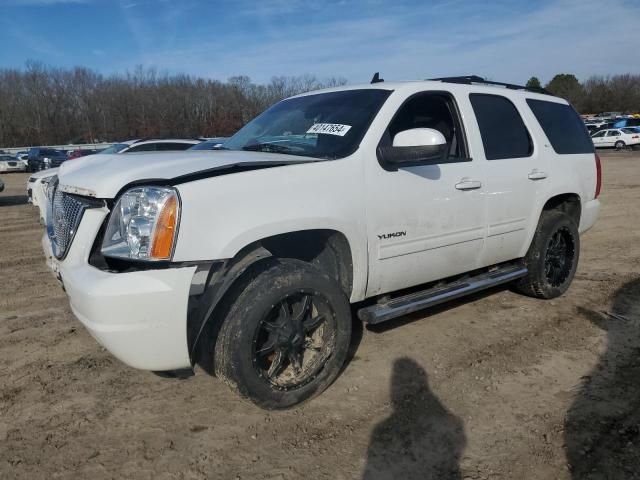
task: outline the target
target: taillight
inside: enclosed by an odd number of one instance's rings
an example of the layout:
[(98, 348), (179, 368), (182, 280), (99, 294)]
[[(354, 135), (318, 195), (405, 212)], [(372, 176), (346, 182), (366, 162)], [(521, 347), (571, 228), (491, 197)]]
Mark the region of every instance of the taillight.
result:
[(600, 194), (601, 190), (602, 179), (601, 162), (600, 158), (596, 152), (595, 156), (596, 170), (596, 180), (595, 197), (593, 198), (598, 198)]
[(640, 138), (640, 136), (636, 135), (634, 135), (630, 138), (635, 139), (636, 139)]

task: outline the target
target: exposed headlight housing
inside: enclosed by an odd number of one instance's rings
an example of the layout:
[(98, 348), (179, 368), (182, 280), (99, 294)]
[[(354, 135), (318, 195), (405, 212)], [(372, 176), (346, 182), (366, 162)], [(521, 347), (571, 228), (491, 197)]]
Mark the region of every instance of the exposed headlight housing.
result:
[(149, 261), (166, 261), (171, 259), (177, 234), (180, 210), (180, 200), (176, 190), (168, 187), (143, 186), (134, 188), (127, 191), (120, 197), (111, 213), (102, 244), (101, 251), (104, 256), (109, 257)]

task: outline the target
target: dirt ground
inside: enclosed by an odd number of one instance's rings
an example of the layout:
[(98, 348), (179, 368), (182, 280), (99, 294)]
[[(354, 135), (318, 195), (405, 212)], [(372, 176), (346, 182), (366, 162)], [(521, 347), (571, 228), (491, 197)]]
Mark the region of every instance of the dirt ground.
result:
[(360, 330), (354, 342), (355, 355), (336, 382), (324, 394), (300, 408), (271, 414), (239, 401), (227, 387), (201, 371), (188, 380), (168, 379), (124, 366), (101, 348), (72, 316), (64, 293), (46, 268), (39, 244), (42, 231), (34, 208), (24, 202), (25, 174), (2, 175), (7, 187), (0, 197), (0, 478), (281, 479), (380, 479), (625, 479), (640, 478), (640, 188), (640, 152), (603, 155), (604, 186), (602, 215), (594, 228), (583, 236), (580, 264), (574, 284), (566, 295), (553, 301), (533, 300), (501, 288), (422, 315), (401, 319), (381, 328)]

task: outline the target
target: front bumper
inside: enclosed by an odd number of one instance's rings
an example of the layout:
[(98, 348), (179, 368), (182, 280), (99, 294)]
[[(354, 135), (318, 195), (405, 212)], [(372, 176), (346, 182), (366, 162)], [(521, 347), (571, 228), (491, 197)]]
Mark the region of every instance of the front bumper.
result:
[(196, 266), (118, 273), (105, 272), (89, 265), (88, 258), (96, 235), (108, 212), (106, 208), (86, 210), (65, 260), (60, 263), (52, 254), (49, 239), (45, 233), (42, 242), (48, 264), (63, 285), (68, 295), (73, 313), (95, 339), (121, 361), (134, 368), (158, 371), (191, 368), (187, 343), (187, 307), (191, 282)]
[(0, 165), (0, 173), (23, 172), (26, 170), (21, 163), (16, 166)]

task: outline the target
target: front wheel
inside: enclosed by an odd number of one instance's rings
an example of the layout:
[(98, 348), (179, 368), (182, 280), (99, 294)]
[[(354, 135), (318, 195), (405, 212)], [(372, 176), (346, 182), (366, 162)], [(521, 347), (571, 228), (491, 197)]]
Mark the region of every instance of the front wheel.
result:
[(274, 261), (251, 278), (230, 307), (216, 341), (214, 362), (216, 375), (222, 379), (243, 397), (265, 409), (281, 409), (294, 406), (324, 391), (337, 377), (347, 357), (351, 335), (351, 312), (347, 297), (336, 282), (308, 263), (291, 259)]
[(542, 212), (531, 246), (524, 259), (524, 263), (529, 273), (515, 284), (516, 290), (526, 295), (538, 298), (549, 299), (562, 295), (569, 287), (575, 274), (579, 258), (580, 240), (577, 226), (573, 218), (564, 212), (556, 210)]

